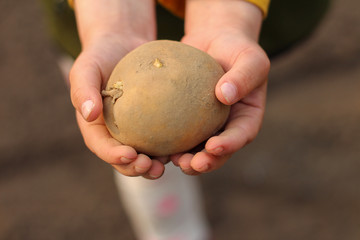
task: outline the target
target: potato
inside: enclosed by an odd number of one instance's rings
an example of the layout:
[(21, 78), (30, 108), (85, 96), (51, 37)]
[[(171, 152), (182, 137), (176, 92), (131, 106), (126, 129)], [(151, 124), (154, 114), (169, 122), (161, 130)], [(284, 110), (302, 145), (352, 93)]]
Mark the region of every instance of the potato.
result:
[(139, 152), (152, 156), (165, 156), (190, 150), (216, 133), (224, 124), (227, 119), (230, 108), (218, 101), (215, 95), (215, 88), (216, 84), (224, 72), (221, 66), (207, 54), (197, 49), (179, 42), (166, 40), (157, 40), (140, 46), (125, 56), (114, 69), (107, 84), (106, 89), (101, 92), (104, 98), (104, 119), (110, 134), (116, 139), (123, 144), (131, 146)]

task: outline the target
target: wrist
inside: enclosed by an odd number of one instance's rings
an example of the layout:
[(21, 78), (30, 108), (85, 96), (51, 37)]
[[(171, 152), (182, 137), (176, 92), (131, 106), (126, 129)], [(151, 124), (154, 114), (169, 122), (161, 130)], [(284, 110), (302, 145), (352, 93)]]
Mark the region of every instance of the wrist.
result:
[[(93, 51), (97, 52), (102, 49), (109, 49), (109, 47), (116, 49), (121, 49), (120, 53), (121, 52), (125, 51), (125, 53), (129, 52), (141, 45), (154, 39), (150, 39), (133, 35), (124, 34), (124, 32), (120, 33), (103, 31), (100, 31), (88, 38), (82, 44), (82, 51), (88, 51), (92, 52)], [(115, 53), (117, 52), (112, 52)]]
[(108, 0), (105, 5), (102, 1), (92, 0), (76, 0), (74, 3), (74, 7), (80, 39), (82, 44), (83, 48), (92, 42), (107, 36), (115, 37), (116, 36), (129, 39), (143, 39), (149, 41), (155, 39), (156, 35), (155, 18), (155, 8), (153, 0), (139, 0), (135, 1), (131, 0), (125, 0), (121, 1), (115, 0)]
[(246, 1), (240, 0), (214, 0), (202, 1), (188, 0), (186, 5), (185, 26), (185, 34), (190, 34), (202, 32), (217, 32), (218, 34), (222, 32), (235, 31), (240, 32), (252, 40), (257, 41), (259, 36), (263, 18), (263, 12), (255, 5)]

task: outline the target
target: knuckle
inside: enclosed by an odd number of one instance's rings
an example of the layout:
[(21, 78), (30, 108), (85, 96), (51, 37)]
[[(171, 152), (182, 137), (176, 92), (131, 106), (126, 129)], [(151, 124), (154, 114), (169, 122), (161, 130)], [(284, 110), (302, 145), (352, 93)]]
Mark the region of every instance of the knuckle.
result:
[(82, 90), (80, 88), (76, 88), (72, 87), (71, 89), (71, 93), (70, 95), (72, 103), (73, 104), (75, 108), (79, 109), (79, 106), (77, 106), (81, 103), (82, 97)]
[(75, 60), (75, 62), (69, 73), (69, 77), (70, 85), (71, 86), (73, 85), (75, 80), (77, 79), (77, 74), (78, 76), (77, 71), (78, 73), (77, 67), (77, 63)]
[(252, 89), (253, 75), (249, 69), (246, 69), (242, 68), (244, 69), (239, 69), (237, 74), (238, 80), (234, 80), (233, 83), (237, 89), (238, 95), (238, 99), (236, 100), (240, 100), (243, 97), (247, 95), (251, 90)]

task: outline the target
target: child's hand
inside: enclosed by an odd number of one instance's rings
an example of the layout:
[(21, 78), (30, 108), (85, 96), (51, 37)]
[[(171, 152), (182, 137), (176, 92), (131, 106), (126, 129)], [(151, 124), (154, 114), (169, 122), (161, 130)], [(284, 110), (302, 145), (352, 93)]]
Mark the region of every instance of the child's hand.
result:
[(182, 41), (187, 44), (194, 46), (208, 53), (222, 65), (226, 73), (219, 81), (216, 87), (216, 97), (225, 104), (232, 105), (230, 115), (224, 131), (220, 135), (210, 138), (207, 142), (203, 151), (194, 154), (190, 153), (177, 154), (171, 157), (174, 164), (178, 166), (186, 173), (192, 175), (211, 171), (220, 168), (233, 154), (255, 138), (261, 127), (265, 107), (267, 79), (270, 66), (269, 59), (257, 43), (257, 39), (261, 25), (262, 17), (261, 11), (255, 6), (244, 1), (190, 1), (187, 6), (185, 35)]
[(110, 135), (105, 125), (102, 114), (103, 109), (101, 93), (113, 69), (120, 59), (130, 51), (142, 44), (155, 38), (154, 7), (152, 0), (143, 0), (139, 1), (127, 0), (122, 1), (110, 0), (105, 4), (99, 1), (91, 0), (76, 0), (75, 9), (80, 38), (82, 43), (82, 52), (76, 60), (70, 73), (71, 98), (76, 111), (77, 121), (87, 147), (99, 157), (111, 165), (122, 174), (129, 176), (141, 176), (152, 179), (160, 177), (164, 170), (164, 163), (167, 159), (150, 159), (147, 155), (137, 154), (133, 148), (121, 144)]
[(92, 151), (100, 158), (110, 164), (121, 173), (128, 176), (143, 176), (147, 178), (156, 178), (162, 175), (165, 166), (158, 160), (151, 160), (148, 156), (141, 154), (138, 155), (133, 148), (121, 144), (110, 135), (105, 125), (102, 114), (102, 99), (100, 92), (115, 65), (128, 51), (136, 46), (141, 44), (141, 42), (129, 47), (129, 49), (123, 48), (124, 44), (120, 42), (114, 42), (109, 35), (106, 39), (102, 39), (92, 45), (91, 48), (84, 50), (75, 62), (70, 74), (71, 94), (73, 103), (77, 110), (77, 121), (87, 147)]

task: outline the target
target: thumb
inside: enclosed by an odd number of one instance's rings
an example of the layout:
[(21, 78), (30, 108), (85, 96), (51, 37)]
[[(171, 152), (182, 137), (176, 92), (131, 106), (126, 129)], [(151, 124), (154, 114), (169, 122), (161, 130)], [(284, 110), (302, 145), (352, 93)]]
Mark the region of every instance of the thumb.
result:
[(102, 77), (100, 69), (96, 62), (91, 60), (91, 58), (85, 57), (82, 53), (76, 60), (70, 72), (70, 88), (71, 100), (73, 105), (86, 121), (92, 121), (98, 118), (102, 111), (102, 98), (100, 92), (102, 80)]
[(235, 61), (228, 72), (224, 74), (217, 84), (216, 89), (216, 95), (219, 100), (223, 103), (229, 105), (233, 104), (237, 102), (246, 96), (256, 88), (260, 86), (267, 78), (269, 72), (270, 66), (270, 62), (266, 54), (261, 49), (254, 48), (256, 49), (249, 49), (240, 54)]

